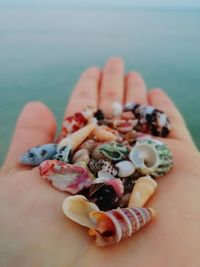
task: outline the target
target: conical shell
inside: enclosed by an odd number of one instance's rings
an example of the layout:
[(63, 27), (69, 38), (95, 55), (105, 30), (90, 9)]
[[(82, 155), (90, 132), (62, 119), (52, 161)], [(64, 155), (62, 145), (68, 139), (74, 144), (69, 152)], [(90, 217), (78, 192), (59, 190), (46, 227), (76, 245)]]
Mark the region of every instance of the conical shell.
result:
[(80, 195), (74, 195), (76, 196), (72, 196), (68, 197), (64, 200), (62, 208), (64, 213), (68, 218), (81, 225), (89, 228), (94, 226), (94, 225), (90, 219), (89, 217), (89, 213), (93, 211), (99, 211), (99, 208), (93, 203), (87, 200), (84, 196)]
[(122, 240), (127, 238), (131, 236), (149, 222), (155, 215), (155, 211), (150, 208), (120, 208), (112, 210), (106, 212), (100, 211), (96, 211), (90, 212), (89, 216), (92, 221), (95, 225), (95, 227), (89, 229), (89, 235), (96, 237), (96, 242), (95, 242), (97, 246), (106, 246), (120, 242)]
[[(94, 139), (101, 142), (108, 141), (113, 141), (117, 139), (117, 136), (115, 135), (110, 131), (109, 132), (109, 127), (105, 126), (99, 126), (95, 128), (92, 133), (94, 135)], [(111, 128), (110, 130), (112, 130)]]
[(144, 205), (152, 195), (155, 191), (157, 187), (157, 184), (155, 180), (154, 180), (149, 176), (144, 176), (146, 177), (142, 177), (137, 180), (134, 187), (129, 200), (128, 207), (130, 208), (143, 207)]
[(140, 139), (142, 140), (138, 140), (132, 149), (129, 155), (130, 160), (133, 162), (136, 167), (136, 168), (141, 174), (148, 175), (148, 174), (154, 177), (157, 177), (162, 176), (168, 172), (169, 172), (173, 165), (173, 160), (171, 152), (167, 146), (167, 145), (160, 141), (152, 139)]
[(94, 129), (97, 126), (93, 123), (86, 126), (75, 132), (69, 136), (60, 141), (60, 143), (58, 145), (58, 149), (60, 149), (64, 146), (69, 145), (71, 145), (72, 149), (75, 150), (90, 134)]

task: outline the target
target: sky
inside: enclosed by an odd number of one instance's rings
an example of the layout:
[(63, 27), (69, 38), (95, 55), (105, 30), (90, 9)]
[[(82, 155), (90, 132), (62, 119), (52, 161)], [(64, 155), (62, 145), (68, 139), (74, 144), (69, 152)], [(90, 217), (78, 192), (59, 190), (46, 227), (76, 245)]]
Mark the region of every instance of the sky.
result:
[(61, 6), (98, 6), (96, 7), (101, 6), (107, 7), (112, 6), (120, 7), (133, 6), (143, 6), (141, 7), (148, 6), (154, 6), (163, 7), (167, 6), (168, 7), (172, 6), (185, 7), (200, 7), (200, 0), (0, 0), (0, 6), (4, 5), (7, 6)]

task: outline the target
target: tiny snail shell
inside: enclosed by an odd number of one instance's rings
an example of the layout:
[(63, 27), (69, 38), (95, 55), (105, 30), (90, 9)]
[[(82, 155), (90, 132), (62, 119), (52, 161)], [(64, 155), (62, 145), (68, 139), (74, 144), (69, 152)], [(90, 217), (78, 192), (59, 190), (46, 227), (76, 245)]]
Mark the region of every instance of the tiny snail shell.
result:
[(134, 164), (130, 161), (126, 160), (122, 161), (121, 161), (116, 164), (115, 163), (115, 167), (117, 167), (118, 171), (118, 176), (121, 177), (127, 177), (131, 175), (135, 172), (135, 168)]

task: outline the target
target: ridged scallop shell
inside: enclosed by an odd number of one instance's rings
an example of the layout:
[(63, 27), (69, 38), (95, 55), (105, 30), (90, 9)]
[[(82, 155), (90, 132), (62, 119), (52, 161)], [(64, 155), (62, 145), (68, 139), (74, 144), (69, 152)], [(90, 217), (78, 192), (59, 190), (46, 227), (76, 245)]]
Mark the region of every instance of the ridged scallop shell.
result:
[(119, 161), (124, 159), (128, 156), (129, 152), (128, 148), (124, 145), (120, 143), (114, 142), (109, 142), (111, 143), (107, 143), (103, 144), (98, 148), (100, 153), (104, 155), (107, 158), (112, 161)]
[(99, 211), (99, 209), (94, 203), (87, 200), (88, 199), (81, 195), (74, 195), (76, 196), (71, 196), (66, 198), (64, 201), (62, 206), (64, 214), (70, 219), (78, 224), (89, 228), (94, 226), (94, 225), (90, 219), (89, 217), (89, 213), (93, 211)]
[(126, 161), (121, 161), (116, 164), (115, 165), (115, 166), (118, 170), (118, 176), (121, 177), (127, 177), (131, 175), (135, 172), (135, 168), (134, 164), (130, 161), (124, 160)]
[(56, 153), (57, 145), (55, 144), (44, 144), (46, 145), (37, 146), (30, 149), (20, 158), (20, 163), (27, 165), (33, 166), (37, 166), (42, 162), (48, 159), (51, 159)]
[(167, 145), (159, 141), (152, 139), (142, 139), (138, 141), (137, 141), (133, 148), (132, 149), (129, 155), (130, 160), (133, 162), (136, 167), (137, 170), (142, 174), (146, 175), (150, 174), (151, 176), (156, 177), (162, 176), (168, 172), (169, 172), (173, 165), (173, 160), (171, 152), (167, 146)]
[(131, 194), (128, 205), (129, 208), (143, 207), (144, 205), (149, 199), (153, 194), (158, 186), (156, 181), (149, 176), (145, 176), (140, 178), (135, 182), (135, 185)]
[(60, 141), (58, 145), (58, 149), (60, 149), (64, 146), (69, 145), (72, 147), (72, 150), (75, 150), (79, 145), (85, 141), (85, 140), (90, 134), (94, 129), (97, 126), (94, 124), (90, 124), (86, 126), (73, 133), (69, 136)]
[(67, 162), (69, 162), (71, 158), (71, 154), (72, 150), (70, 146), (68, 145), (69, 146), (65, 146), (60, 149), (54, 156), (53, 159), (54, 159), (61, 161), (69, 163)]
[(95, 237), (95, 242), (97, 246), (106, 246), (120, 242), (120, 241), (129, 237), (139, 230), (149, 222), (155, 215), (155, 211), (150, 208), (120, 208), (112, 210), (106, 212), (96, 211), (90, 212), (89, 216), (92, 221), (96, 226), (89, 229), (89, 235)]
[(88, 170), (82, 166), (74, 165), (69, 164), (61, 161), (55, 160), (49, 160), (42, 162), (39, 167), (41, 177), (51, 182), (53, 186), (61, 191), (65, 191), (74, 194), (85, 188), (88, 188), (93, 182), (93, 178), (90, 174)]

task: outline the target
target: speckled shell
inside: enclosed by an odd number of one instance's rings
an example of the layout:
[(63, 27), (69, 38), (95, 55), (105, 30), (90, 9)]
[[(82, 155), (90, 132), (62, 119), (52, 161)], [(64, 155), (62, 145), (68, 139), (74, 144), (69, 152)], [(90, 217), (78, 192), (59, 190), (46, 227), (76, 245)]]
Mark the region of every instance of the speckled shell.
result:
[(39, 167), (41, 177), (51, 182), (53, 186), (61, 191), (65, 191), (70, 193), (75, 194), (84, 188), (88, 188), (93, 182), (93, 178), (90, 174), (88, 170), (82, 166), (74, 165), (69, 164), (61, 161), (55, 160), (48, 160), (43, 162), (42, 162)]
[(111, 143), (102, 144), (99, 148), (99, 152), (105, 156), (107, 158), (112, 161), (119, 161), (125, 159), (128, 155), (129, 151), (127, 147), (124, 145), (120, 143), (114, 142), (109, 142)]
[(148, 175), (148, 174), (154, 177), (157, 177), (162, 176), (168, 172), (169, 172), (173, 165), (173, 160), (171, 152), (167, 146), (167, 145), (159, 141), (152, 139), (142, 139), (138, 141), (137, 141), (135, 145), (132, 149), (129, 155), (130, 160), (133, 162), (136, 167), (136, 168), (141, 174)]
[(136, 128), (143, 132), (149, 131), (152, 135), (164, 137), (166, 137), (169, 133), (171, 129), (171, 125), (169, 119), (165, 113), (159, 110), (152, 106), (147, 106), (131, 103), (127, 103), (125, 106), (124, 110), (127, 111), (132, 111), (135, 116), (138, 120), (138, 124)]
[(85, 141), (85, 140), (90, 134), (94, 129), (96, 126), (96, 124), (90, 124), (80, 129), (69, 136), (61, 140), (58, 145), (58, 149), (60, 149), (64, 146), (69, 145), (72, 147), (72, 150), (75, 150), (79, 145)]
[(55, 144), (44, 144), (46, 145), (37, 146), (30, 149), (20, 158), (20, 163), (27, 165), (33, 166), (37, 166), (42, 162), (48, 159), (51, 159), (56, 153), (57, 145)]
[(118, 170), (118, 176), (121, 177), (127, 177), (131, 175), (135, 172), (135, 168), (134, 164), (130, 161), (124, 160), (125, 161), (121, 161), (116, 164), (115, 165), (115, 166)]
[(53, 159), (59, 160), (65, 162), (69, 163), (67, 162), (69, 162), (71, 158), (71, 154), (72, 150), (70, 146), (70, 145), (66, 146), (65, 146), (60, 149), (54, 156)]
[(137, 180), (136, 179), (135, 185), (131, 194), (128, 205), (129, 208), (142, 207), (145, 205), (145, 204), (153, 194), (158, 186), (156, 181), (149, 176), (145, 176), (143, 177), (142, 177)]
[(93, 174), (94, 176), (98, 176), (99, 171), (101, 171), (101, 170), (105, 171), (111, 175), (113, 176), (117, 176), (118, 172), (118, 171), (111, 162), (110, 162), (106, 160), (100, 160), (90, 159), (89, 164), (88, 162), (88, 166), (90, 170)]
[(95, 226), (89, 229), (89, 235), (95, 237), (95, 242), (97, 246), (106, 246), (114, 244), (120, 242), (120, 241), (129, 237), (139, 230), (149, 222), (155, 215), (155, 211), (150, 208), (120, 208), (112, 210), (106, 212), (98, 211), (94, 211), (90, 212), (89, 216), (92, 222), (94, 222)]
[(87, 200), (88, 199), (81, 195), (74, 195), (76, 196), (71, 196), (66, 198), (64, 201), (62, 206), (64, 214), (70, 219), (78, 224), (89, 228), (94, 226), (94, 225), (90, 219), (89, 217), (89, 213), (92, 211), (99, 211), (99, 208), (93, 203)]

